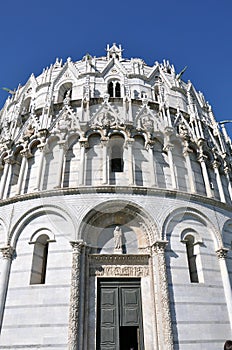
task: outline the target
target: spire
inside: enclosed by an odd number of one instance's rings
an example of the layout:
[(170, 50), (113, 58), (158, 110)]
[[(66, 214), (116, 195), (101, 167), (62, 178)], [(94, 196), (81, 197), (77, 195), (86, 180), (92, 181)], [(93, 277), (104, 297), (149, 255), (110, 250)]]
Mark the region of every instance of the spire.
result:
[(107, 59), (110, 60), (111, 58), (115, 58), (119, 60), (123, 59), (122, 58), (122, 54), (123, 48), (122, 50), (121, 45), (117, 46), (114, 42), (113, 44), (110, 48), (108, 43), (106, 51), (107, 51)]

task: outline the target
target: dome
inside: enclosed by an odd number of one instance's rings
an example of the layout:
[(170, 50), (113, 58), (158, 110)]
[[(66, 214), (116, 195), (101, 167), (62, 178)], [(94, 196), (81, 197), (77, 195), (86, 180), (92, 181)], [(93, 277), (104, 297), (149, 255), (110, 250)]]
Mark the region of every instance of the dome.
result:
[(178, 74), (168, 60), (149, 66), (140, 58), (125, 59), (121, 45), (107, 45), (106, 56), (97, 58), (87, 54), (79, 61), (57, 59), (37, 77), (32, 74), (24, 86), (20, 86), (6, 101), (0, 113), (0, 206), (0, 239), (2, 258), (0, 293), (1, 346), (5, 349), (32, 348), (68, 349), (125, 349), (129, 346), (135, 350), (182, 349), (186, 344), (191, 348), (218, 349), (230, 335), (232, 320), (231, 282), (232, 271), (231, 189), (231, 141), (224, 126), (216, 121), (211, 108), (201, 92), (197, 92), (192, 83), (182, 80), (185, 69)]

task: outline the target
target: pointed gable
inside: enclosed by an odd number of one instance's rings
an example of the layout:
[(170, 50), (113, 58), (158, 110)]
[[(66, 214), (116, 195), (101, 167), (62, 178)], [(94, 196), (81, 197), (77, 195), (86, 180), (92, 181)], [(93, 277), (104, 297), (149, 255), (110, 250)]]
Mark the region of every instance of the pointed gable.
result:
[(53, 85), (54, 87), (59, 86), (64, 82), (70, 81), (73, 82), (77, 80), (80, 73), (73, 62), (72, 62), (70, 58), (69, 57), (61, 70), (55, 79), (53, 83)]
[(143, 99), (143, 104), (139, 110), (138, 111), (135, 120), (136, 126), (139, 130), (143, 129), (151, 133), (152, 132), (162, 131), (164, 129), (164, 125), (160, 119), (160, 114), (159, 112), (155, 113), (152, 111), (148, 105), (148, 101), (145, 97), (145, 99)]
[(120, 117), (118, 112), (109, 102), (109, 95), (105, 94), (103, 103), (102, 103), (100, 107), (97, 111), (92, 117), (90, 121), (90, 125), (93, 126), (98, 126), (103, 127), (108, 126), (112, 127), (113, 126), (117, 126), (123, 123), (123, 121)]
[(112, 58), (113, 59), (109, 59), (111, 60), (107, 62), (101, 73), (101, 75), (105, 78), (108, 76), (113, 75), (126, 76), (128, 72), (126, 70), (120, 62), (116, 59)]

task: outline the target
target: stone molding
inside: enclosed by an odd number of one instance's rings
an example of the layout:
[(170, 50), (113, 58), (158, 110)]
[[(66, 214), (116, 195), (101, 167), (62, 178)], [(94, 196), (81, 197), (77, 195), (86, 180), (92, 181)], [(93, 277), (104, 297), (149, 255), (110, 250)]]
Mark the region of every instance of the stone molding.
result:
[(188, 203), (205, 204), (210, 205), (213, 207), (221, 208), (225, 210), (231, 211), (231, 205), (220, 201), (216, 199), (207, 197), (199, 194), (195, 194), (186, 192), (182, 192), (179, 190), (162, 189), (158, 188), (150, 187), (124, 186), (102, 185), (104, 186), (82, 186), (74, 188), (55, 188), (51, 190), (45, 190), (19, 195), (10, 198), (2, 199), (0, 203), (0, 207), (6, 205), (23, 201), (25, 201), (42, 197), (50, 197), (62, 195), (72, 195), (95, 193), (105, 193), (130, 194), (134, 194), (150, 196), (163, 196), (166, 198), (173, 198), (183, 200), (188, 200)]

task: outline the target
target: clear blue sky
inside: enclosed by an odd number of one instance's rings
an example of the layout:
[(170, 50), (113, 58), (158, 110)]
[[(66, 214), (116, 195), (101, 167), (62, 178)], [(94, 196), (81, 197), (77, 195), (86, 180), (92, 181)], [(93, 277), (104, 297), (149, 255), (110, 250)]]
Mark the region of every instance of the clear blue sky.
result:
[(140, 1), (136, 0), (114, 1), (71, 0), (67, 1), (48, 1), (9, 0), (2, 2), (0, 9), (0, 109), (8, 95), (1, 87), (16, 88), (19, 83), (25, 84), (31, 73), (37, 75), (41, 73), (42, 69), (54, 62), (56, 57), (66, 60), (69, 56), (74, 60), (80, 60), (86, 52), (98, 56), (105, 55), (106, 44), (115, 42), (122, 45), (124, 49), (124, 57), (142, 57), (148, 65), (152, 65), (156, 61), (167, 59), (176, 66), (177, 73), (187, 65), (188, 69), (184, 74), (183, 79), (192, 81), (197, 90), (201, 90), (213, 108), (217, 120), (232, 119), (231, 103), (232, 85), (232, 0), (166, 0), (160, 1), (154, 0)]

